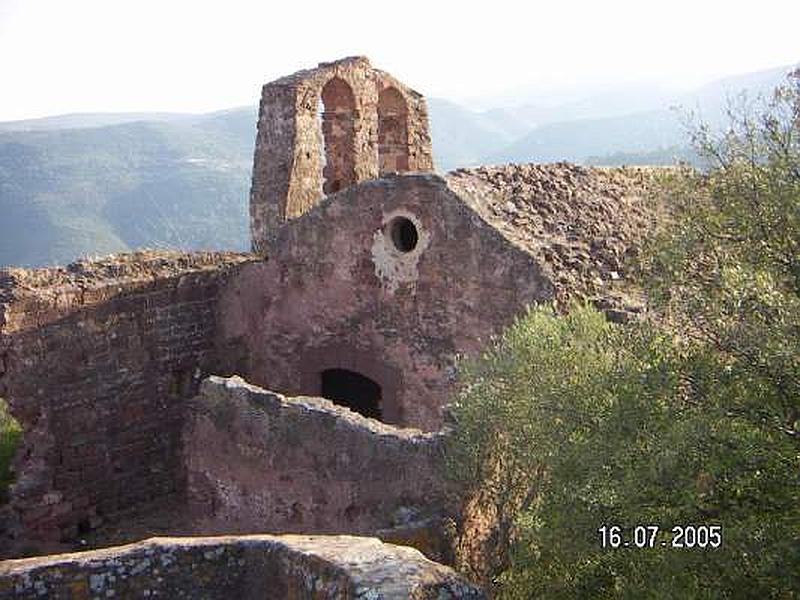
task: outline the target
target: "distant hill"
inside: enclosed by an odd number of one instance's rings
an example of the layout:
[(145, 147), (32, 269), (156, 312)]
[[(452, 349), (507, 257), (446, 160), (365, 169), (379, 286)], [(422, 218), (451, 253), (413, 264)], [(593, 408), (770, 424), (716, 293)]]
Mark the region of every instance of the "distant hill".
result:
[(82, 255), (104, 254), (142, 247), (224, 248), (245, 249), (248, 244), (247, 198), (255, 134), (255, 112), (250, 108), (173, 121), (139, 121), (99, 127), (0, 133), (0, 264), (26, 266), (63, 263)]
[(759, 94), (768, 94), (783, 81), (792, 67), (782, 67), (765, 71), (726, 78), (704, 86), (692, 92), (671, 99), (664, 98), (662, 107), (650, 110), (599, 118), (588, 118), (546, 123), (533, 128), (527, 133), (501, 150), (484, 156), (485, 163), (528, 162), (550, 162), (564, 160), (583, 163), (591, 157), (615, 154), (642, 154), (659, 149), (687, 145), (684, 117), (691, 112), (713, 125), (723, 123), (726, 106), (744, 91), (753, 99)]
[(0, 132), (49, 131), (63, 129), (74, 129), (98, 127), (141, 121), (164, 121), (191, 120), (197, 116), (179, 113), (153, 113), (141, 112), (139, 113), (76, 113), (6, 122), (0, 122)]
[[(0, 124), (0, 265), (30, 266), (65, 263), (79, 256), (119, 252), (142, 247), (245, 250), (249, 245), (248, 200), (257, 110), (252, 106), (199, 115), (167, 113), (74, 114)], [(719, 121), (726, 96), (748, 88), (752, 94), (769, 91), (785, 77), (788, 67), (724, 79), (677, 98), (668, 98), (663, 91), (640, 88), (612, 90), (590, 97), (566, 96), (560, 101), (474, 111), (444, 99), (428, 99), (435, 160), (438, 171), (489, 163), (570, 161), (597, 164), (670, 164), (672, 158), (691, 158), (678, 115), (668, 106), (680, 104), (689, 109), (698, 109), (705, 120)]]
[(485, 162), (492, 164), (520, 162), (553, 162), (565, 160), (575, 162), (583, 162), (590, 156), (621, 152), (643, 152), (657, 148), (679, 145), (685, 142), (685, 135), (675, 114), (667, 110), (601, 119), (588, 119), (543, 125), (532, 130), (520, 140), (516, 141), (499, 152), (485, 157)]
[[(243, 250), (249, 247), (248, 203), (257, 111), (254, 106), (201, 115), (158, 113), (76, 114), (0, 124), (0, 265), (34, 266), (64, 263), (80, 256), (121, 252), (142, 247)], [(510, 141), (510, 137), (493, 129), (490, 123), (452, 103), (430, 99), (437, 168), (445, 171), (459, 165), (478, 164), (483, 154), (496, 151)]]
[(499, 108), (492, 108), (483, 113), (487, 117), (517, 124), (517, 130), (521, 125), (528, 129), (551, 123), (619, 116), (661, 108), (677, 95), (673, 92), (653, 85), (637, 84), (620, 85), (600, 87), (596, 86), (564, 92), (560, 99), (543, 97), (541, 92), (534, 95), (525, 102), (520, 103), (519, 99), (513, 104)]
[(584, 161), (586, 165), (607, 167), (628, 166), (673, 166), (679, 163), (687, 163), (699, 168), (703, 168), (707, 166), (692, 148), (685, 146), (672, 146), (674, 147), (662, 148), (640, 152), (618, 152), (611, 154), (599, 156), (590, 156)]
[[(510, 131), (499, 126), (495, 120), (483, 114), (474, 112), (449, 101), (430, 97), (428, 104), (435, 164), (438, 170), (445, 172), (460, 166), (473, 166), (480, 165), (486, 156), (499, 151), (515, 139), (515, 135)], [(529, 129), (521, 124), (516, 132), (517, 138)]]

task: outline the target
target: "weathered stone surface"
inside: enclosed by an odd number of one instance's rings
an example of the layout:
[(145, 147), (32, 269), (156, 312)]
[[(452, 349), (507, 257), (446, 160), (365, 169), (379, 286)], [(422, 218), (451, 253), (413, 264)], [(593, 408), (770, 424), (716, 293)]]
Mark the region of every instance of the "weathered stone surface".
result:
[(455, 170), (447, 176), (448, 185), (460, 192), (481, 200), (477, 203), (482, 215), (513, 244), (523, 248), (535, 257), (554, 284), (556, 299), (563, 305), (576, 298), (594, 301), (602, 309), (634, 310), (641, 305), (640, 293), (626, 280), (626, 264), (638, 253), (643, 243), (665, 219), (665, 206), (660, 203), (659, 178), (665, 169), (640, 167), (588, 168), (566, 163), (544, 165), (527, 164)]
[(430, 171), (433, 165), (426, 104), (423, 96), (402, 84), (387, 73), (373, 68), (366, 57), (350, 57), (296, 73), (263, 86), (259, 115), (250, 203), (252, 244), (255, 252), (264, 252), (267, 242), (284, 222), (304, 213), (328, 195), (360, 182), (393, 172)]
[[(181, 284), (189, 289), (192, 275), (211, 273), (255, 259), (252, 255), (229, 252), (140, 251), (124, 254), (112, 255), (99, 259), (83, 259), (62, 267), (26, 269), (12, 267), (0, 269), (0, 334), (8, 335), (45, 325), (82, 309), (97, 305), (131, 291), (153, 291), (166, 280)], [(184, 276), (189, 276), (182, 282), (174, 281)]]
[(264, 600), (319, 599), (432, 600), (485, 597), (481, 591), (459, 577), (450, 569), (427, 559), (414, 549), (385, 544), (376, 539), (345, 536), (279, 536), (254, 535), (238, 537), (202, 538), (154, 538), (138, 544), (89, 552), (0, 562), (0, 597), (18, 600), (47, 598), (53, 600), (74, 600), (94, 598), (166, 598)]
[(145, 252), (93, 261), (82, 261), (62, 268), (0, 271), (0, 314), (4, 315), (0, 338), (0, 391), (24, 429), (24, 440), (15, 462), (17, 477), (0, 540), (0, 556), (14, 553), (15, 536), (31, 551), (31, 542), (71, 541), (107, 520), (126, 514), (163, 509), (179, 493), (179, 440), (183, 399), (194, 394), (200, 374), (216, 369), (215, 345), (216, 303), (219, 290), (232, 270), (253, 257), (224, 253)]
[[(226, 373), (238, 373), (252, 383), (290, 395), (322, 395), (321, 373), (328, 369), (347, 369), (365, 375), (381, 386), (381, 419), (387, 422), (434, 431), (442, 424), (440, 409), (451, 397), (456, 354), (474, 354), (529, 304), (553, 298), (553, 285), (532, 255), (510, 242), (484, 218), (469, 194), (456, 195), (443, 178), (435, 175), (409, 174), (365, 182), (328, 198), (311, 211), (285, 224), (268, 248), (269, 260), (245, 266), (226, 288), (220, 304), (220, 355), (232, 359)], [(417, 243), (409, 252), (398, 249), (393, 238), (393, 226), (397, 221), (413, 223)]]
[[(328, 369), (347, 369), (367, 376), (381, 387), (381, 419), (387, 422), (433, 430), (442, 424), (440, 409), (451, 397), (453, 364), (458, 354), (474, 354), (531, 304), (555, 299), (564, 307), (574, 298), (592, 301), (618, 319), (642, 308), (639, 292), (628, 283), (623, 263), (654, 230), (660, 209), (646, 193), (656, 183), (653, 169), (588, 169), (566, 164), (512, 166), (459, 171), (447, 176), (408, 174), (364, 182), (328, 198), (307, 213), (285, 224), (267, 247), (270, 260), (242, 268), (226, 290), (221, 305), (221, 343), (231, 361), (227, 372), (240, 374), (253, 383), (291, 395), (322, 395), (322, 372)], [(415, 245), (411, 251), (400, 250), (393, 238), (392, 223), (405, 219), (413, 225)]]
[(262, 531), (320, 533), (371, 533), (385, 529), (384, 535), (409, 543), (419, 539), (421, 548), (440, 559), (442, 547), (436, 519), (443, 509), (444, 493), (441, 477), (441, 444), (444, 434), (398, 428), (368, 419), (321, 398), (287, 398), (245, 383), (239, 378), (208, 377), (201, 385), (199, 395), (189, 403), (184, 442), (191, 530), (202, 534)]

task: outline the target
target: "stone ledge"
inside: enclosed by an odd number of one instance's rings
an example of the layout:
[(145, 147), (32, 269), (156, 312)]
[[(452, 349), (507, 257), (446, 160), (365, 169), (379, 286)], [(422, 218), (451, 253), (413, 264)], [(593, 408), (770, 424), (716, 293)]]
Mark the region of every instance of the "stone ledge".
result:
[[(187, 478), (188, 530), (197, 535), (250, 533), (265, 530), (278, 533), (375, 535), (378, 530), (389, 530), (443, 514), (446, 490), (440, 473), (443, 434), (391, 426), (362, 416), (322, 398), (284, 396), (250, 384), (238, 377), (210, 376), (202, 382), (198, 395), (188, 403), (183, 436), (184, 468)], [(421, 537), (417, 532), (401, 540), (429, 552), (432, 544), (419, 546), (412, 541)]]
[(188, 294), (195, 288), (211, 284), (239, 266), (259, 259), (251, 254), (231, 252), (211, 252), (157, 251), (143, 250), (95, 259), (83, 259), (65, 266), (29, 269), (11, 267), (0, 269), (0, 335), (10, 334), (51, 323), (82, 309), (103, 304), (117, 297), (142, 293), (173, 290)]
[(140, 598), (236, 598), (240, 600), (271, 598), (310, 598), (415, 599), (486, 598), (481, 590), (465, 581), (449, 568), (426, 559), (420, 552), (411, 548), (386, 544), (376, 539), (350, 536), (250, 535), (204, 538), (154, 538), (134, 544), (94, 551), (0, 562), (0, 596), (11, 599)]
[(232, 399), (236, 398), (260, 411), (267, 410), (283, 411), (301, 418), (320, 418), (327, 416), (337, 421), (336, 427), (343, 427), (361, 433), (395, 438), (414, 444), (436, 444), (443, 436), (443, 432), (424, 432), (417, 428), (396, 426), (363, 416), (356, 412), (322, 397), (302, 396), (287, 396), (252, 384), (237, 375), (229, 377), (210, 375), (201, 384), (199, 394), (204, 400), (203, 410), (212, 412), (214, 408), (223, 411), (227, 410)]

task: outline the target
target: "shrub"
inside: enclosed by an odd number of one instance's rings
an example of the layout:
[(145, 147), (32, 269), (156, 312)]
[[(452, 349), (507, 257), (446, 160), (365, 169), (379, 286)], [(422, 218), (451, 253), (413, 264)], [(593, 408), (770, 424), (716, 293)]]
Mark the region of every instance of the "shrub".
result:
[[(800, 590), (796, 574), (800, 573), (798, 498), (800, 487), (796, 442), (779, 429), (730, 412), (728, 406), (755, 392), (712, 357), (678, 345), (671, 337), (646, 324), (623, 327), (606, 322), (601, 314), (589, 308), (576, 308), (562, 318), (548, 308), (538, 308), (519, 321), (484, 356), (462, 367), (463, 390), (453, 409), (456, 425), (448, 451), (450, 473), (470, 502), (467, 522), (473, 526), (482, 519), (490, 521), (481, 555), (466, 555), (472, 532), (462, 530), (462, 563), (481, 579), (494, 578), (503, 597), (661, 597), (778, 596), (787, 589)], [(672, 539), (670, 528), (679, 525), (722, 526), (721, 549), (678, 549), (659, 545)], [(603, 549), (598, 528), (619, 525), (630, 542), (635, 524), (661, 527), (655, 549)]]
[[(479, 358), (461, 366), (461, 390), (452, 412), (456, 424), (447, 451), (449, 472), (466, 503), (458, 550), (461, 566), (485, 581), (492, 580), (500, 597), (792, 598), (800, 595), (800, 261), (800, 89), (795, 81), (780, 89), (759, 115), (731, 112), (731, 128), (717, 138), (704, 126), (693, 131), (697, 149), (713, 166), (708, 173), (679, 172), (670, 186), (678, 210), (675, 225), (647, 251), (640, 267), (657, 319), (623, 326), (607, 323), (598, 312), (580, 305), (561, 318), (550, 307), (534, 308)], [(626, 540), (632, 542), (634, 525), (655, 525), (661, 529), (654, 548), (602, 549), (599, 527), (619, 525)], [(721, 526), (721, 548), (671, 548), (673, 526)]]
[(19, 424), (10, 413), (6, 402), (0, 397), (0, 503), (5, 503), (8, 498), (8, 487), (13, 480), (13, 476), (11, 470), (11, 463), (19, 443), (22, 437), (22, 430)]

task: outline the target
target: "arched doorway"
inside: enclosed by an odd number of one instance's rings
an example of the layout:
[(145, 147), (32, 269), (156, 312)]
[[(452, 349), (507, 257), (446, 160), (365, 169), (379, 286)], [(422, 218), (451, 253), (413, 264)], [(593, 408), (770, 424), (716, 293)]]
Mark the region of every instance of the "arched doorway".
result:
[(323, 175), (323, 194), (328, 195), (352, 185), (355, 181), (355, 114), (356, 108), (355, 99), (351, 88), (342, 78), (334, 77), (324, 86), (321, 93), (321, 122), (324, 146)]
[(381, 175), (397, 172), (405, 172), (409, 170), (408, 131), (407, 122), (407, 115), (408, 111), (405, 99), (395, 87), (388, 87), (380, 92), (378, 106), (378, 148), (379, 170)]
[(371, 379), (357, 372), (346, 369), (334, 368), (321, 371), (321, 396), (331, 400), (335, 403), (348, 408), (366, 417), (380, 420), (382, 416), (381, 406), (382, 400), (382, 391), (381, 386)]

